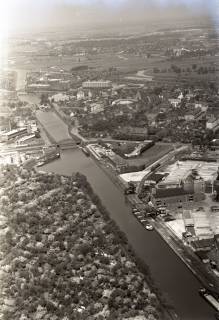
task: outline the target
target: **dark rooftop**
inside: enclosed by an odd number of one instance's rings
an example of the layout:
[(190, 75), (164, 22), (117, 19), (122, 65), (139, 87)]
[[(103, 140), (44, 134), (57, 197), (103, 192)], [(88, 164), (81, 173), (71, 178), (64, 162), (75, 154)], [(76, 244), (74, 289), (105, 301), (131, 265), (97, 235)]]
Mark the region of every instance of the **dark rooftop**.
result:
[(159, 189), (159, 187), (156, 191), (155, 198), (161, 198), (172, 197), (181, 196), (187, 194), (191, 194), (191, 192), (189, 193), (182, 188), (173, 188)]
[(210, 238), (208, 239), (192, 240), (191, 243), (193, 247), (195, 250), (199, 250), (211, 248), (212, 244), (213, 244), (214, 240), (213, 238)]
[(159, 173), (151, 173), (147, 178), (147, 180), (153, 181), (157, 183), (161, 181), (167, 174), (163, 173), (165, 174)]

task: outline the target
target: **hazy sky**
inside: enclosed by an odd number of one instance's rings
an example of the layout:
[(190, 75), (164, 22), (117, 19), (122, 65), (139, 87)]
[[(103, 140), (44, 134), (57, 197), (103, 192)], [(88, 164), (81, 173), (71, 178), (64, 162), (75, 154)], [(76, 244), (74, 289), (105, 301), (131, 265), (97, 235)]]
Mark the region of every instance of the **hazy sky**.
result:
[(137, 23), (148, 23), (155, 20), (167, 20), (178, 19), (186, 17), (205, 15), (209, 16), (212, 20), (217, 21), (218, 7), (219, 0), (0, 0), (0, 20), (2, 24), (7, 22), (7, 28), (11, 30), (26, 31), (30, 30), (43, 29), (49, 27), (62, 27), (71, 26), (72, 28), (79, 29), (82, 27), (90, 28), (91, 26), (120, 24), (123, 25)]

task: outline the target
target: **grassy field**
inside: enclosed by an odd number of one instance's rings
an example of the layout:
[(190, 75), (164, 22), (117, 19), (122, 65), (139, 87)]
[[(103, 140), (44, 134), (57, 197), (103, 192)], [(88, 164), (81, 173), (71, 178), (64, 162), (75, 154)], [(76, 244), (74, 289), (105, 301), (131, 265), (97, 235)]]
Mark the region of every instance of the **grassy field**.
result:
[(127, 160), (125, 161), (127, 161), (129, 165), (140, 165), (144, 164), (147, 166), (151, 164), (159, 159), (167, 153), (173, 149), (171, 144), (166, 144), (158, 143), (154, 145), (154, 146), (142, 153), (140, 157), (135, 158)]
[[(153, 72), (153, 65), (147, 70), (147, 74), (154, 77), (155, 81), (164, 80), (172, 81), (179, 80), (203, 80), (216, 81), (219, 76), (219, 56), (206, 56), (204, 57), (200, 57), (186, 58), (169, 60), (158, 61), (155, 67), (161, 70), (166, 69), (167, 71), (163, 73), (162, 72), (156, 73)], [(195, 63), (197, 71), (200, 67), (204, 67), (210, 68), (215, 67), (216, 71), (215, 73), (200, 74), (196, 71), (191, 69), (193, 64)], [(178, 74), (169, 69), (171, 68), (171, 65), (175, 65), (182, 70), (181, 74)], [(187, 70), (188, 67), (191, 71), (189, 73)], [(184, 68), (184, 73), (183, 71)]]
[[(43, 56), (33, 55), (32, 57), (23, 55), (17, 57), (15, 62), (11, 68), (16, 69), (33, 70), (31, 71), (51, 69), (49, 68), (55, 67), (66, 70), (69, 70), (73, 67), (83, 65), (87, 65), (95, 70), (105, 70), (111, 67), (116, 67), (121, 73), (119, 78), (123, 78), (124, 81), (135, 81), (142, 83), (149, 81), (147, 78), (141, 77), (136, 77), (137, 70), (145, 70), (145, 75), (153, 78), (154, 81), (160, 83), (171, 83), (180, 82), (193, 83), (197, 81), (212, 81), (217, 82), (219, 79), (219, 56), (207, 57), (200, 57), (176, 59), (169, 60), (165, 57), (158, 56), (149, 58), (130, 55), (125, 55), (105, 53), (106, 54), (100, 54), (84, 56), (80, 57), (76, 56), (64, 56), (60, 57), (50, 56)], [(214, 73), (200, 74), (196, 71), (192, 70), (192, 65), (196, 63), (197, 69), (204, 67), (214, 67), (217, 71)], [(183, 70), (180, 74), (176, 73), (171, 70), (171, 65), (175, 65)], [(164, 72), (154, 73), (154, 68), (161, 70), (167, 70)], [(126, 80), (126, 77), (135, 77), (137, 79), (131, 78)], [(191, 71), (187, 71), (188, 67)]]
[(23, 69), (36, 70), (49, 68), (54, 66), (59, 67), (66, 70), (70, 70), (73, 66), (74, 67), (82, 65), (86, 65), (97, 70), (108, 69), (106, 68), (115, 67), (121, 71), (132, 75), (139, 70), (146, 69), (156, 66), (161, 59), (160, 57), (155, 57), (151, 58), (141, 57), (129, 55), (124, 55), (105, 53), (107, 54), (100, 54), (84, 56), (80, 57), (80, 62), (78, 56), (64, 56), (60, 57), (48, 56), (40, 56), (34, 55), (31, 57), (22, 56), (18, 56), (12, 68)]
[[(152, 76), (154, 81), (161, 82), (165, 82), (165, 81), (169, 82), (182, 81), (214, 81), (216, 82), (219, 78), (219, 56), (206, 56), (204, 57), (196, 57), (177, 59), (168, 60), (164, 57), (160, 57), (147, 59), (145, 63), (141, 65), (138, 70), (143, 69), (145, 70), (145, 76)], [(197, 71), (201, 67), (206, 68), (204, 67), (210, 68), (214, 67), (216, 69), (215, 73), (200, 74), (195, 70), (191, 69), (193, 64), (195, 64)], [(182, 72), (180, 74), (176, 73), (171, 69), (171, 65), (175, 65), (180, 68), (181, 68)], [(128, 76), (132, 77), (136, 75), (133, 68), (133, 72), (128, 73)], [(154, 68), (161, 70), (159, 71), (165, 70), (165, 72), (154, 73)], [(144, 78), (138, 77), (140, 78), (136, 78), (137, 81), (144, 82)], [(187, 71), (188, 67), (190, 70), (190, 72)]]
[(32, 57), (20, 56), (16, 57), (16, 60), (12, 67), (15, 69), (23, 69), (35, 71), (39, 71), (40, 69), (44, 70), (48, 68), (55, 67), (59, 67), (60, 69), (69, 70), (73, 67), (75, 66), (87, 64), (87, 58), (85, 57), (80, 57), (80, 61), (79, 62), (79, 57), (73, 56), (65, 56), (61, 57), (49, 56), (41, 56), (33, 55)]

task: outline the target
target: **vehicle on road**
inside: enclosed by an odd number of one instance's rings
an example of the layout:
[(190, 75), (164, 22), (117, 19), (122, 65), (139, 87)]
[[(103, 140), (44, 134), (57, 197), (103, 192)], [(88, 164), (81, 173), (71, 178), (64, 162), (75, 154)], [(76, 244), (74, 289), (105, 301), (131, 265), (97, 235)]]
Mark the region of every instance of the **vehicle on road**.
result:
[(125, 195), (134, 194), (136, 190), (136, 189), (135, 185), (131, 182), (128, 182), (128, 186), (125, 188), (124, 193)]

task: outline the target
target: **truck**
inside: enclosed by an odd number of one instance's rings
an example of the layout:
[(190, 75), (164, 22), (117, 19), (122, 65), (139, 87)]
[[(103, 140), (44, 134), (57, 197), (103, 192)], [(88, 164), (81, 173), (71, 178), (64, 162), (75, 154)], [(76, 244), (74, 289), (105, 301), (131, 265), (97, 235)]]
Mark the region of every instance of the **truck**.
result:
[(128, 186), (125, 188), (124, 193), (126, 195), (130, 194), (134, 194), (136, 190), (136, 185), (135, 187), (134, 183), (130, 182), (128, 182)]

